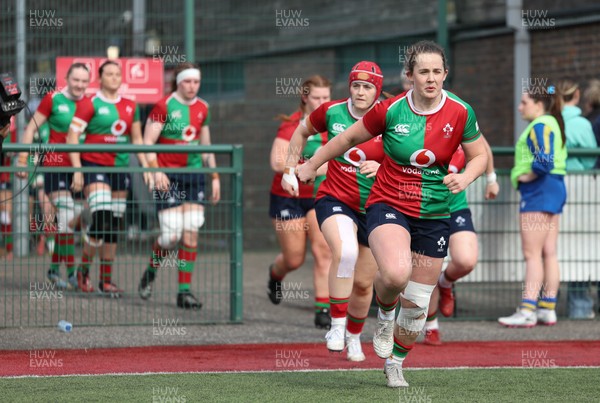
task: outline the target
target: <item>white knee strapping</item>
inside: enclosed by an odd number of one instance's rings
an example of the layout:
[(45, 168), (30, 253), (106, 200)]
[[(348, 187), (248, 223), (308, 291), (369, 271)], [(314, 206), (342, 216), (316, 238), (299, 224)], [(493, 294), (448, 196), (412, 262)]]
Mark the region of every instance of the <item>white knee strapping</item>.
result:
[(204, 212), (200, 210), (194, 210), (190, 211), (186, 211), (183, 215), (183, 229), (187, 231), (193, 231), (191, 232), (198, 231), (202, 227), (205, 221)]
[(90, 193), (88, 197), (88, 203), (90, 210), (92, 213), (96, 211), (103, 210), (112, 210), (112, 198), (110, 190), (99, 190)]
[(416, 305), (420, 308), (427, 310), (429, 303), (430, 298), (432, 293), (435, 288), (435, 285), (429, 285), (412, 281), (409, 281), (405, 289), (401, 294), (401, 297), (411, 302)]
[(401, 307), (396, 321), (399, 327), (407, 330), (411, 332), (419, 332), (423, 329), (426, 322), (426, 317), (427, 307), (424, 311), (420, 308), (407, 308)]
[(183, 224), (184, 220), (182, 211), (171, 211), (169, 209), (159, 212), (158, 216), (160, 225), (160, 234), (157, 241), (160, 246), (165, 249), (171, 249), (181, 239), (183, 231)]
[(398, 326), (412, 332), (418, 332), (422, 330), (425, 324), (430, 298), (435, 286), (436, 285), (430, 285), (409, 281), (401, 297), (407, 300), (418, 306), (415, 308), (407, 308), (401, 307), (397, 320)]
[(352, 278), (359, 252), (357, 239), (354, 235), (354, 231), (353, 220), (348, 216), (340, 214), (336, 214), (335, 216), (341, 243), (341, 256), (339, 265), (337, 271), (337, 278)]
[(71, 196), (60, 196), (55, 199), (55, 203), (57, 210), (57, 229), (59, 233), (72, 233), (73, 229), (68, 226), (71, 221), (75, 216), (75, 205), (74, 201)]
[(114, 217), (121, 218), (124, 216), (126, 209), (127, 205), (126, 203), (126, 199), (112, 199), (112, 205), (111, 205)]
[(6, 225), (10, 225), (11, 223), (11, 215), (6, 211), (1, 211), (0, 214), (0, 224)]

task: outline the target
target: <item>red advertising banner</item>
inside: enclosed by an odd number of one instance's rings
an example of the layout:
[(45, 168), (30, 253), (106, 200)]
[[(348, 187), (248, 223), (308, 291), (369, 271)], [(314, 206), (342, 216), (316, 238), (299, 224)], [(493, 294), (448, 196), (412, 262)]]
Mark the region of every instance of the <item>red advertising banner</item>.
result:
[[(120, 58), (112, 60), (121, 65), (122, 75), (122, 83), (119, 92), (122, 96), (129, 98), (141, 104), (151, 104), (155, 103), (163, 97), (164, 85), (164, 71), (163, 62), (159, 59), (155, 60), (151, 58)], [(94, 94), (99, 90), (98, 69), (108, 59), (95, 57), (56, 57), (56, 87), (60, 89), (66, 87), (66, 74), (71, 64), (76, 63), (83, 63), (88, 66), (91, 74), (89, 86), (85, 93), (89, 95)]]

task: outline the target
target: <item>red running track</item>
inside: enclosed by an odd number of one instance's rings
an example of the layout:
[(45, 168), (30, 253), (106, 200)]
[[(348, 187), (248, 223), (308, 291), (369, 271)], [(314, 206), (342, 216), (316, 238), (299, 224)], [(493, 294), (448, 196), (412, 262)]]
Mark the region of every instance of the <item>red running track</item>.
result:
[[(185, 346), (161, 346), (80, 350), (76, 349), (59, 350), (55, 349), (33, 350), (0, 350), (0, 376), (91, 374), (163, 372), (260, 371), (356, 369), (373, 369), (382, 368), (384, 362), (375, 355), (371, 344), (362, 343), (367, 359), (362, 363), (347, 362), (345, 353), (329, 353), (323, 343), (304, 343), (300, 344), (264, 344)], [(405, 368), (457, 367), (529, 367), (600, 366), (600, 341), (558, 341), (550, 342), (528, 341), (508, 341), (504, 342), (449, 342), (437, 347), (418, 344), (405, 360)]]

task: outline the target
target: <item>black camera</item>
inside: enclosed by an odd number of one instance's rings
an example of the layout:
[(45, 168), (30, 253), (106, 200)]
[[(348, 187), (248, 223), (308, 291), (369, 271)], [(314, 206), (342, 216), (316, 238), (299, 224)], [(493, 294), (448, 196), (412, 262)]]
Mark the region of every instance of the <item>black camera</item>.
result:
[(20, 99), (21, 93), (17, 83), (9, 73), (2, 73), (0, 76), (0, 128), (5, 126), (10, 123), (10, 117), (17, 114), (26, 106), (25, 102)]

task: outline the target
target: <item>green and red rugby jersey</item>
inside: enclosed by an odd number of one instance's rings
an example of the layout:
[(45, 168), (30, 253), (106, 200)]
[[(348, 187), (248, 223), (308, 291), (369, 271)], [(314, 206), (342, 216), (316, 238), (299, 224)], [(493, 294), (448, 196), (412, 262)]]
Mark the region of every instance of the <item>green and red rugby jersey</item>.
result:
[[(77, 100), (71, 98), (66, 89), (65, 90), (48, 93), (42, 100), (38, 106), (37, 111), (46, 117), (50, 132), (48, 142), (50, 144), (66, 144), (67, 135), (69, 127), (77, 109), (86, 97), (82, 97)], [(43, 165), (48, 166), (71, 166), (71, 162), (67, 152), (52, 152), (48, 151), (44, 156)], [(38, 131), (43, 133), (43, 127), (40, 127)]]
[[(452, 213), (469, 208), (466, 193), (466, 189), (456, 194), (449, 193), (449, 203), (450, 213)], [(462, 173), (466, 165), (466, 160), (464, 152), (462, 146), (459, 146), (452, 158), (450, 162), (449, 169), (449, 173)]]
[[(106, 99), (100, 91), (91, 98), (85, 98), (78, 105), (73, 120), (74, 124), (85, 130), (86, 134), (84, 144), (126, 144), (131, 143), (131, 127), (134, 122), (139, 122), (140, 118), (139, 109), (134, 101), (120, 96), (114, 100)], [(129, 153), (99, 152), (83, 152), (80, 159), (93, 163), (105, 166), (129, 166)]]
[[(310, 136), (307, 140), (306, 144), (301, 154), (301, 159), (297, 162), (300, 164), (314, 155), (318, 149), (327, 142), (327, 133), (323, 132)], [(286, 141), (290, 141), (295, 130), (300, 123), (303, 113), (299, 110), (291, 115), (289, 121), (284, 121), (280, 126), (277, 133), (276, 138), (280, 138)], [(282, 173), (275, 173), (272, 183), (270, 194), (288, 198), (292, 197), (281, 187)], [(314, 198), (314, 189), (320, 177), (316, 177), (315, 184), (304, 184), (299, 181), (299, 198)]]
[(452, 93), (442, 90), (442, 97), (438, 106), (431, 111), (423, 112), (416, 109), (412, 101), (412, 90), (379, 103), (363, 117), (364, 126), (372, 136), (383, 134), (383, 142), (386, 155), (383, 163), (378, 172), (367, 203), (367, 207), (376, 203), (386, 203), (408, 216), (426, 219), (441, 219), (450, 217), (448, 198), (449, 192), (442, 179), (448, 174), (448, 167), (453, 155), (460, 144), (473, 141), (480, 137), (480, 133), (474, 112), (470, 106)]
[[(365, 205), (375, 178), (369, 178), (359, 172), (359, 167), (362, 162), (372, 160), (382, 163), (385, 155), (383, 148), (382, 136), (380, 135), (368, 141), (351, 148), (343, 155), (329, 161), (326, 178), (319, 188), (317, 195), (317, 200), (328, 195), (333, 197), (345, 204), (353, 210), (365, 214)], [(316, 131), (328, 131), (328, 141), (354, 124), (360, 117), (353, 116), (351, 110), (351, 98), (344, 100), (333, 101), (323, 104), (309, 116), (310, 122)]]
[[(148, 119), (155, 122), (161, 123), (163, 126), (157, 143), (167, 145), (182, 145), (184, 146), (200, 144), (201, 130), (203, 126), (209, 126), (210, 122), (209, 104), (201, 98), (197, 97), (190, 101), (185, 101), (178, 96), (175, 91), (169, 95), (158, 102), (151, 111)], [(157, 158), (159, 167), (203, 167), (202, 153), (158, 153)]]

